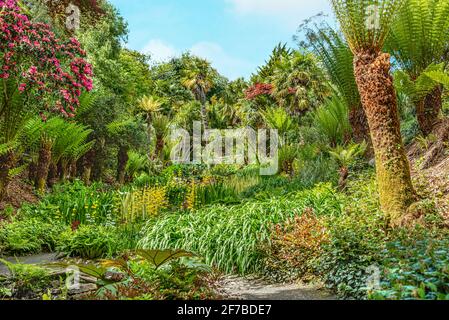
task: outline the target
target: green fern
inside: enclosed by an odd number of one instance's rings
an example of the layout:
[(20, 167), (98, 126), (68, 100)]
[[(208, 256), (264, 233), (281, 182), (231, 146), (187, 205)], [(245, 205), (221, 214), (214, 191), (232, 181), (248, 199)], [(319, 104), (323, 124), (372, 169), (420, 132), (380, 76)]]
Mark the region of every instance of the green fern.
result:
[(391, 25), (398, 11), (403, 5), (406, 0), (331, 0), (332, 6), (337, 18), (340, 23), (341, 29), (353, 53), (370, 52), (380, 52), (390, 31)]
[(351, 127), (349, 121), (348, 113), (349, 111), (346, 102), (339, 97), (336, 96), (331, 99), (327, 100), (324, 105), (317, 109), (314, 113), (314, 123), (319, 132), (325, 135), (329, 141), (331, 145), (343, 144), (345, 139), (351, 132)]

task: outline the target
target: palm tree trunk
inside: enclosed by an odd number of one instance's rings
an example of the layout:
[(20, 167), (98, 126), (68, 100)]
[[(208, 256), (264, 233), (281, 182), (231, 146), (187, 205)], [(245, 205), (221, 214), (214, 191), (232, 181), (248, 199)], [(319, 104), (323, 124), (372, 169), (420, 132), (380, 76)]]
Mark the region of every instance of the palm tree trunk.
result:
[(203, 124), (204, 130), (206, 130), (209, 128), (209, 124), (207, 115), (207, 111), (206, 106), (207, 100), (206, 93), (203, 91), (205, 90), (200, 89), (199, 92), (199, 100), (201, 104), (201, 116)]
[(0, 201), (4, 200), (7, 197), (8, 193), (8, 186), (11, 180), (10, 174), (9, 174), (11, 169), (13, 168), (16, 162), (16, 158), (14, 152), (12, 151), (8, 151), (0, 157)]
[(163, 150), (165, 145), (164, 138), (163, 136), (158, 135), (157, 137), (156, 144), (155, 155), (157, 159), (164, 160), (162, 159), (163, 154)]
[(432, 133), (435, 126), (438, 121), (438, 118), (442, 109), (442, 90), (440, 86), (438, 86), (421, 101), (417, 103), (416, 108), (417, 117), (420, 129), (423, 135), (427, 136)]
[(125, 175), (126, 165), (128, 161), (128, 149), (130, 148), (123, 146), (122, 145), (119, 149), (118, 156), (117, 176), (117, 182), (120, 184), (124, 184), (125, 180)]
[(354, 59), (355, 76), (360, 93), (363, 105), (369, 124), (376, 161), (376, 171), (382, 209), (393, 227), (401, 223), (401, 218), (405, 216), (409, 207), (417, 198), (411, 181), (410, 166), (405, 151), (400, 131), (400, 123), (395, 90), (393, 84), (393, 79), (390, 73), (391, 64), (389, 55), (385, 53), (365, 52), (356, 55)]
[(351, 108), (349, 115), (349, 119), (352, 129), (353, 140), (357, 143), (362, 143), (364, 140), (367, 144), (367, 148), (366, 155), (368, 157), (373, 157), (374, 154), (373, 149), (369, 127), (368, 122), (365, 111), (361, 105)]
[(35, 187), (39, 193), (44, 193), (48, 176), (51, 160), (51, 151), (52, 143), (44, 139), (41, 143), (36, 171), (35, 182)]

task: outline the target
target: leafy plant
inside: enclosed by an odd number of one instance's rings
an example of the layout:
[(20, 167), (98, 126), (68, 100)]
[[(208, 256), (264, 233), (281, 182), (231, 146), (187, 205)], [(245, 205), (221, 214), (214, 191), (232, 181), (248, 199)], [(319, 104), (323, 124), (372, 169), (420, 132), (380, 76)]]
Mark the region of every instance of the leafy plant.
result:
[(23, 217), (22, 219), (18, 218), (14, 219), (11, 223), (4, 222), (0, 224), (0, 251), (9, 253), (10, 254), (24, 254), (35, 253), (43, 251), (50, 251), (54, 250), (58, 242), (59, 235), (65, 227), (58, 222), (48, 223), (50, 222), (45, 222), (38, 218)]
[(68, 229), (61, 234), (58, 245), (57, 250), (69, 256), (79, 257), (87, 259), (95, 259), (107, 257), (111, 257), (117, 254), (122, 250), (127, 249), (121, 247), (121, 241), (115, 229), (110, 227), (82, 225), (75, 230)]
[(385, 269), (382, 282), (377, 290), (373, 290), (370, 294), (371, 299), (409, 300), (413, 299), (428, 300), (449, 300), (449, 276), (448, 272), (449, 258), (448, 250), (449, 246), (448, 239), (433, 239), (429, 237), (420, 237), (415, 235), (414, 238), (408, 237), (410, 239), (399, 239), (388, 244), (384, 252), (384, 259), (381, 263)]
[(308, 207), (315, 208), (317, 215), (340, 213), (341, 207), (338, 197), (329, 185), (320, 185), (313, 189), (292, 194), (287, 196), (260, 201), (251, 201), (242, 205), (230, 206), (216, 205), (187, 214), (183, 213), (173, 214), (162, 217), (155, 221), (148, 222), (144, 232), (144, 236), (139, 245), (144, 248), (176, 249), (181, 247), (205, 257), (205, 263), (216, 266), (226, 272), (235, 272), (246, 274), (262, 270), (264, 253), (261, 246), (270, 239), (270, 231), (272, 226), (294, 216), (296, 210), (302, 210)]
[(267, 247), (268, 252), (265, 264), (266, 272), (268, 276), (277, 280), (295, 280), (299, 279), (304, 280), (311, 279), (316, 273), (316, 262), (322, 252), (322, 245), (328, 241), (328, 233), (322, 219), (318, 218), (311, 209), (306, 208), (303, 213), (298, 213), (295, 217), (288, 220), (277, 225), (273, 228), (270, 243)]
[(331, 146), (335, 146), (343, 144), (350, 135), (351, 133), (351, 127), (348, 116), (349, 112), (346, 102), (337, 96), (326, 101), (324, 105), (317, 109), (314, 114), (315, 116), (315, 125), (322, 134), (326, 136)]

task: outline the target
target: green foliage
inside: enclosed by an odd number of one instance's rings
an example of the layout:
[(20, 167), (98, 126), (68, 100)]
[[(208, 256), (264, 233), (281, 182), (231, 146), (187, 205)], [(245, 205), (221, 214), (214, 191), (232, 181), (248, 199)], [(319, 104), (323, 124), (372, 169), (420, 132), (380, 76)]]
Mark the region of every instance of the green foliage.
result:
[(387, 235), (385, 218), (379, 210), (379, 202), (376, 184), (372, 171), (358, 176), (356, 180), (350, 181), (346, 192), (347, 196), (344, 200), (344, 209), (341, 215), (334, 215), (327, 217), (325, 223), (329, 236), (329, 241), (324, 244), (322, 253), (316, 266), (316, 270), (321, 275), (327, 286), (343, 297), (363, 299), (367, 298), (367, 281), (369, 268), (378, 265), (382, 259), (381, 251), (385, 246)]
[(353, 53), (364, 52), (380, 52), (384, 44), (396, 15), (404, 3), (404, 0), (363, 0), (359, 1), (349, 0), (331, 0), (332, 6), (340, 25), (342, 31)]
[(0, 224), (0, 251), (10, 253), (8, 254), (20, 255), (33, 253), (37, 253), (43, 251), (53, 251), (57, 244), (59, 235), (64, 228), (61, 224), (56, 221), (50, 222), (44, 222), (40, 219), (37, 218), (23, 217), (23, 219), (17, 218), (10, 223), (4, 222)]
[(244, 274), (262, 270), (264, 253), (260, 246), (270, 238), (270, 230), (273, 225), (295, 215), (297, 211), (308, 207), (316, 209), (318, 215), (338, 213), (341, 209), (338, 197), (329, 185), (321, 185), (312, 190), (304, 191), (284, 197), (261, 201), (249, 202), (242, 205), (228, 207), (224, 206), (213, 206), (190, 213), (172, 214), (148, 223), (144, 231), (145, 235), (139, 245), (145, 248), (177, 249), (183, 248), (203, 256), (208, 264), (215, 265), (225, 272), (236, 272)]
[(323, 71), (319, 67), (316, 57), (311, 53), (299, 51), (294, 51), (290, 56), (281, 56), (277, 64), (273, 74), (268, 80), (274, 86), (272, 95), (280, 106), (286, 109), (290, 114), (299, 115), (315, 108), (321, 104), (329, 92)]
[(38, 292), (49, 286), (51, 281), (52, 280), (48, 269), (38, 266), (9, 262), (0, 258), (0, 264), (4, 264), (8, 268), (10, 275), (3, 279), (0, 276), (0, 288), (2, 287), (9, 290), (4, 290), (4, 294), (0, 289), (0, 297), (5, 294), (7, 298), (13, 297), (18, 299), (29, 298), (33, 292)]
[(439, 239), (433, 239), (427, 236), (415, 236), (412, 239), (409, 235), (406, 239), (401, 239), (388, 243), (387, 247), (384, 252), (384, 258), (382, 264), (386, 270), (381, 284), (381, 288), (372, 292), (369, 297), (372, 299), (377, 299), (408, 300), (412, 299), (429, 300), (449, 300), (449, 275), (448, 271), (449, 261), (449, 241), (447, 238)]
[(57, 250), (72, 257), (79, 257), (92, 260), (100, 258), (111, 257), (117, 254), (124, 248), (120, 248), (121, 241), (119, 236), (115, 229), (110, 227), (98, 226), (82, 225), (76, 230), (68, 229), (61, 234), (58, 245)]
[(133, 181), (137, 176), (148, 168), (148, 163), (149, 161), (147, 156), (134, 151), (129, 151), (128, 154), (128, 161), (126, 165), (126, 174), (129, 179), (129, 180)]
[(193, 255), (192, 253), (182, 250), (148, 250), (140, 249), (135, 251), (136, 255), (142, 258), (146, 261), (154, 266), (156, 270), (164, 265), (169, 263), (174, 260), (185, 257), (192, 257)]
[[(68, 162), (73, 160), (77, 161), (86, 153), (91, 149), (95, 142), (96, 141), (86, 141), (92, 132), (92, 130), (82, 125), (75, 122), (69, 122), (62, 118), (58, 117), (52, 118), (45, 122), (40, 117), (36, 117), (29, 120), (25, 125), (22, 140), (27, 141), (31, 149), (37, 150), (42, 137), (45, 137), (51, 141), (52, 161), (56, 166), (60, 160)], [(31, 145), (30, 141), (34, 141), (34, 145)]]
[(38, 217), (47, 222), (56, 221), (70, 226), (74, 221), (82, 224), (112, 224), (115, 222), (114, 207), (114, 192), (103, 190), (103, 185), (99, 184), (94, 184), (90, 186), (85, 186), (80, 180), (70, 183), (61, 184), (54, 187), (54, 193), (47, 195), (37, 206), (31, 206), (25, 210), (32, 216)]
[(351, 133), (351, 127), (348, 116), (349, 112), (348, 107), (344, 101), (341, 98), (335, 97), (326, 102), (322, 107), (318, 108), (315, 112), (315, 126), (328, 140), (331, 145), (334, 146), (343, 144)]
[(422, 72), (416, 79), (412, 80), (411, 76), (402, 70), (396, 71), (394, 76), (395, 86), (398, 91), (405, 94), (415, 103), (419, 103), (441, 83), (445, 84), (444, 83), (446, 75), (443, 70), (444, 70), (444, 64), (442, 63), (437, 65), (431, 64), (425, 68)]
[(372, 266), (376, 266), (381, 260), (381, 250), (384, 245), (385, 234), (384, 227), (385, 223), (382, 216), (378, 213), (373, 213), (360, 212), (347, 213), (340, 217), (332, 217), (327, 224), (329, 232), (329, 243), (323, 246), (323, 253), (320, 257), (317, 269), (321, 274), (328, 287), (332, 289), (341, 296), (347, 298), (365, 299), (367, 294), (367, 280), (369, 275), (367, 271)]
[(338, 91), (346, 103), (349, 108), (357, 108), (361, 107), (360, 97), (354, 75), (353, 58), (353, 54), (348, 45), (340, 34), (340, 33), (327, 26), (308, 29), (306, 33), (308, 41), (314, 52), (318, 56), (322, 63), (333, 84), (337, 87)]
[(361, 144), (353, 144), (346, 147), (341, 146), (337, 146), (337, 147), (329, 151), (329, 153), (332, 157), (336, 159), (340, 166), (347, 168), (354, 163), (357, 159), (359, 157), (365, 153), (367, 146), (365, 142)]
[(265, 111), (261, 111), (262, 116), (267, 125), (272, 129), (278, 130), (279, 135), (284, 136), (290, 131), (294, 129), (295, 127), (294, 123), (290, 115), (282, 108), (270, 108)]
[(449, 13), (449, 2), (442, 0), (405, 0), (403, 5), (398, 11), (393, 23), (385, 44), (385, 48), (393, 55), (396, 61), (404, 71), (414, 79), (420, 76), (429, 65), (436, 63), (444, 62), (444, 56), (447, 49), (447, 37), (445, 36), (449, 30), (449, 23), (447, 17)]

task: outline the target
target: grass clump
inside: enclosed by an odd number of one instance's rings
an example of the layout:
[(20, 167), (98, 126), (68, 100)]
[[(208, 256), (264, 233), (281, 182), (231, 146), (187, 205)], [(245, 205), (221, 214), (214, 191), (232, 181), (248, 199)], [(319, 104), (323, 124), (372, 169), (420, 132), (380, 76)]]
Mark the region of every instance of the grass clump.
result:
[(145, 237), (139, 243), (140, 247), (156, 249), (182, 249), (194, 252), (205, 258), (206, 263), (216, 266), (225, 272), (236, 272), (240, 274), (248, 274), (261, 271), (263, 267), (263, 258), (266, 253), (262, 248), (262, 244), (270, 241), (270, 231), (273, 225), (292, 217), (307, 208), (313, 208), (318, 215), (340, 214), (341, 210), (340, 200), (334, 189), (328, 184), (318, 185), (313, 189), (299, 192), (285, 197), (249, 202), (234, 206), (224, 206), (220, 205), (208, 207), (190, 213), (172, 214), (149, 222), (144, 230)]

